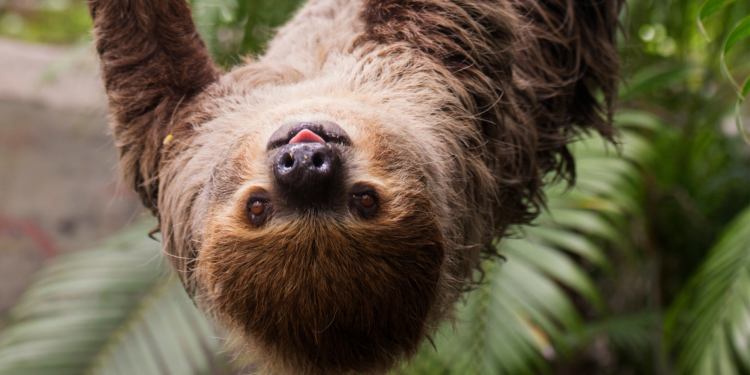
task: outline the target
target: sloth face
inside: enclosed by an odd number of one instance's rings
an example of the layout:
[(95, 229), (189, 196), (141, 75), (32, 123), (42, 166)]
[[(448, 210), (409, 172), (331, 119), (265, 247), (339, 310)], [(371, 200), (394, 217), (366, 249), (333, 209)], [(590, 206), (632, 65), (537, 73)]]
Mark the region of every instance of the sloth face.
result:
[[(330, 369), (344, 362), (349, 370), (370, 371), (397, 360), (402, 354), (414, 352), (428, 329), (425, 325), (436, 305), (445, 249), (423, 170), (419, 164), (414, 147), (404, 147), (413, 141), (374, 120), (351, 115), (339, 118), (317, 114), (309, 121), (294, 120), (305, 116), (291, 115), (267, 125), (249, 126), (248, 136), (228, 147), (230, 156), (217, 165), (204, 189), (207, 205), (212, 208), (205, 219), (203, 241), (196, 263), (196, 277), (212, 310), (235, 327), (255, 349), (282, 357), (284, 362), (306, 362)], [(218, 147), (207, 142), (205, 148)]]

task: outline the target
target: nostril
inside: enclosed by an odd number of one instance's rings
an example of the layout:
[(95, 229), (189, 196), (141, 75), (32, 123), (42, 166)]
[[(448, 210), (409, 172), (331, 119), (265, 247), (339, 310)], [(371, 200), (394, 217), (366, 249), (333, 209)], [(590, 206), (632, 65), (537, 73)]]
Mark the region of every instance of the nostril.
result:
[[(284, 207), (297, 209), (298, 208), (321, 207), (329, 205), (343, 204), (334, 197), (342, 194), (341, 188), (343, 169), (342, 158), (336, 145), (313, 142), (300, 142), (282, 146), (274, 157), (271, 164), (274, 180), (278, 187), (279, 202), (284, 202)], [(249, 207), (251, 216), (253, 207)], [(257, 212), (261, 207), (255, 207)]]
[(313, 165), (317, 168), (318, 168), (322, 167), (325, 162), (325, 156), (323, 152), (316, 152), (313, 156), (312, 161)]
[(292, 153), (285, 153), (282, 157), (281, 161), (283, 165), (285, 168), (289, 168), (293, 167), (295, 159)]

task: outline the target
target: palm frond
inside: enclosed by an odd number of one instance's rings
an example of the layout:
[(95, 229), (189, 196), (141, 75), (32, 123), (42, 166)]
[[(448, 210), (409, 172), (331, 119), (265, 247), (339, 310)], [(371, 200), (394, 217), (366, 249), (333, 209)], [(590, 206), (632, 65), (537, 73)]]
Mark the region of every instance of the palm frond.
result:
[(602, 336), (606, 337), (612, 347), (634, 354), (639, 354), (652, 348), (653, 337), (659, 322), (659, 316), (651, 312), (647, 312), (630, 315), (610, 317), (588, 323), (584, 329), (578, 332), (575, 332), (568, 336), (572, 346), (582, 347), (596, 338)]
[(9, 325), (0, 336), (0, 375), (69, 374), (220, 374), (231, 373), (226, 358), (220, 354), (221, 344), (214, 336), (211, 326), (189, 299), (175, 275), (167, 267), (159, 252), (159, 245), (144, 235), (150, 222), (132, 228), (95, 250), (85, 251), (60, 257), (56, 263), (42, 270), (11, 312)]
[[(582, 335), (593, 329), (585, 325), (570, 295), (571, 291), (585, 298), (592, 307), (601, 308), (602, 302), (598, 291), (579, 259), (607, 270), (611, 267), (601, 245), (602, 240), (619, 241), (620, 233), (613, 219), (622, 219), (637, 212), (641, 175), (637, 165), (647, 162), (654, 153), (649, 143), (632, 128), (656, 129), (661, 126), (659, 121), (647, 113), (631, 111), (621, 115), (622, 144), (619, 151), (596, 136), (577, 143), (572, 149), (577, 161), (578, 177), (576, 187), (572, 189), (557, 184), (547, 188), (548, 205), (533, 226), (518, 229), (519, 237), (501, 240), (498, 249), (508, 260), (502, 263), (489, 261), (484, 262), (485, 282), (475, 291), (471, 292), (459, 309), (457, 327), (446, 325), (435, 339), (434, 348), (428, 344), (411, 364), (400, 371), (405, 374), (538, 374), (548, 368), (547, 361), (585, 339), (571, 340), (570, 331)], [(624, 342), (631, 341), (637, 344), (642, 337), (640, 330), (618, 336)], [(611, 324), (608, 333), (617, 336), (621, 324)]]
[(665, 338), (676, 352), (676, 374), (741, 374), (750, 371), (750, 354), (748, 343), (750, 330), (750, 206), (731, 223), (691, 281), (674, 302), (666, 318)]

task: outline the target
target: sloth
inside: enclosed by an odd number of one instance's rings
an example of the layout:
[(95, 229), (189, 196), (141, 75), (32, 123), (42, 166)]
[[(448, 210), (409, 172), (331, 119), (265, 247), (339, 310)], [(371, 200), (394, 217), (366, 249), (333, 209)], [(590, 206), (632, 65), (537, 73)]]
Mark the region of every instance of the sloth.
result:
[(263, 56), (247, 58), (244, 64), (225, 72), (215, 65), (197, 32), (186, 0), (89, 0), (122, 176), (158, 219), (163, 250), (197, 304), (232, 334), (265, 372), (280, 374), (381, 374), (414, 355), (441, 322), (453, 319), (454, 303), (478, 281), (480, 260), (497, 255), (491, 241), (507, 234), (513, 225), (530, 223), (543, 205), (542, 185), (555, 178), (574, 179), (574, 161), (565, 146), (582, 132), (596, 131), (611, 141), (616, 134), (611, 124), (619, 71), (616, 35), (621, 0), (311, 0), (274, 36)]

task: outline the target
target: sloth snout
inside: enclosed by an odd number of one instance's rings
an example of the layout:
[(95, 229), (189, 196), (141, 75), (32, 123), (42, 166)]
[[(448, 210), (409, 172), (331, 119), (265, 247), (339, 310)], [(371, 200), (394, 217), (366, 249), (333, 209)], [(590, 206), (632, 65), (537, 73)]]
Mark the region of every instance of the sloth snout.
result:
[(331, 207), (337, 203), (336, 195), (342, 192), (344, 165), (341, 152), (352, 144), (349, 137), (341, 127), (331, 122), (301, 122), (285, 124), (275, 131), (269, 140), (267, 150), (274, 154), (271, 166), (277, 190), (283, 202), (287, 203), (286, 207), (295, 210), (299, 209)]
[(295, 205), (304, 207), (309, 206), (317, 206), (327, 203), (330, 193), (340, 181), (342, 165), (338, 149), (329, 143), (319, 142), (309, 135), (309, 139), (298, 142), (290, 143), (279, 148), (272, 167), (275, 180), (279, 187), (279, 191), (284, 197), (286, 201), (292, 201)]

